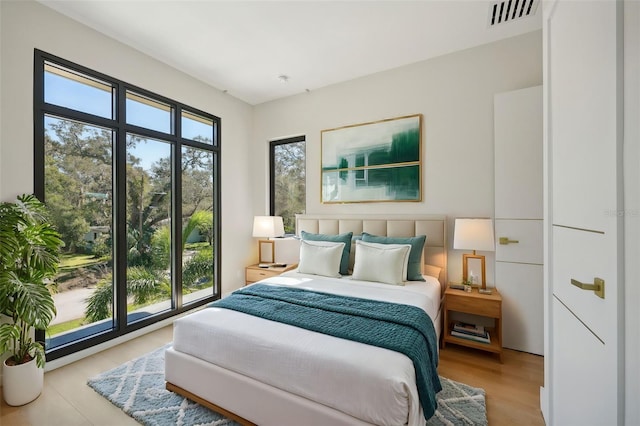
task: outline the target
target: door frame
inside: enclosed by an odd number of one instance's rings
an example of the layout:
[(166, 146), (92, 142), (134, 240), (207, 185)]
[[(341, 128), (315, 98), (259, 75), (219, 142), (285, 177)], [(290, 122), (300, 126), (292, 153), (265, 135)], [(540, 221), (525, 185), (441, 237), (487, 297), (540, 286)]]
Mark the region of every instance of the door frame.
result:
[(640, 123), (637, 118), (640, 114), (640, 33), (640, 1), (624, 1), (624, 127), (624, 192), (625, 208), (624, 212), (625, 230), (625, 262), (624, 273), (626, 285), (625, 290), (625, 369), (625, 424), (630, 425), (640, 424), (640, 406), (637, 402), (637, 397), (640, 392), (640, 367), (637, 362), (640, 357), (640, 301), (640, 286), (638, 282), (637, 262), (640, 256)]
[[(640, 303), (640, 292), (638, 288), (636, 264), (640, 254), (640, 184), (640, 148), (638, 144), (640, 128), (637, 118), (640, 113), (640, 77), (637, 73), (640, 53), (639, 31), (640, 19), (640, 6), (629, 0), (612, 0), (617, 2), (618, 28), (618, 53), (621, 65), (618, 81), (622, 95), (619, 100), (619, 142), (622, 147), (618, 153), (619, 174), (618, 179), (620, 206), (615, 213), (620, 219), (617, 229), (617, 245), (622, 256), (617, 265), (619, 286), (616, 300), (618, 312), (618, 366), (617, 370), (618, 380), (618, 424), (640, 424), (640, 408), (635, 401), (640, 390), (640, 369), (635, 362), (640, 356), (640, 313), (637, 308)], [(543, 228), (544, 262), (544, 384), (540, 391), (541, 410), (546, 423), (553, 426), (553, 372), (552, 367), (554, 322), (552, 305), (554, 296), (553, 277), (554, 266), (553, 257), (552, 182), (553, 159), (551, 153), (550, 95), (552, 87), (548, 54), (550, 46), (549, 28), (559, 0), (549, 0), (543, 3), (543, 158), (544, 224)]]

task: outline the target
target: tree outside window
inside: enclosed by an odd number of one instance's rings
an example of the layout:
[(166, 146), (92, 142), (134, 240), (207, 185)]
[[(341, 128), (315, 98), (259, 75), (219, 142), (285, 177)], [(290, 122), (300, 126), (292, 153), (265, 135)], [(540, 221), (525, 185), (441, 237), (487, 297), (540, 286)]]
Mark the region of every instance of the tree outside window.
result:
[(295, 233), (295, 215), (305, 213), (306, 207), (306, 142), (303, 136), (270, 142), (270, 214), (283, 217), (285, 233), (290, 234)]

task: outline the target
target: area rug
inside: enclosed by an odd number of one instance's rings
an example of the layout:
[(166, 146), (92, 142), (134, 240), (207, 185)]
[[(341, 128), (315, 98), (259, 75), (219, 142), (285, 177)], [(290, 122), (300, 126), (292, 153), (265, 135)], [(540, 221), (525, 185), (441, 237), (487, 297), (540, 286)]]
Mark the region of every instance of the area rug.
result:
[[(165, 389), (164, 372), (164, 355), (167, 345), (141, 357), (132, 360), (88, 380), (88, 385), (141, 424), (148, 426), (167, 426), (171, 425), (186, 426), (235, 426), (237, 423), (198, 404)], [(436, 413), (427, 423), (428, 426), (452, 425), (487, 425), (485, 397), (484, 390), (440, 377), (444, 389), (437, 395), (438, 405)]]

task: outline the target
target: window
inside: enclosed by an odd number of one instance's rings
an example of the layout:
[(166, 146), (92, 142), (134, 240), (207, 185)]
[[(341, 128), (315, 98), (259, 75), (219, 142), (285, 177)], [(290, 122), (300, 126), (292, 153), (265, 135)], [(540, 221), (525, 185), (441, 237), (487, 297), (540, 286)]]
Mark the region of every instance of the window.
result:
[(183, 110), (182, 115), (182, 137), (188, 139), (199, 141), (205, 143), (214, 144), (214, 131), (215, 127), (212, 120)]
[(40, 51), (36, 50), (34, 79), (35, 193), (48, 207), (65, 244), (54, 298), (58, 314), (40, 340), (44, 340), (48, 359), (54, 359), (122, 335), (176, 314), (219, 298), (219, 254), (220, 118)]
[(304, 213), (306, 208), (306, 142), (303, 136), (270, 142), (270, 214), (283, 217), (285, 232), (291, 234), (295, 233), (295, 215)]
[[(46, 88), (44, 95), (45, 102), (106, 118), (113, 118), (114, 110), (114, 86), (107, 82), (85, 75), (51, 62), (45, 62), (44, 67), (44, 84)], [(72, 92), (75, 96), (68, 96)]]
[(149, 97), (129, 91), (126, 92), (126, 123), (165, 133), (173, 133), (173, 118), (175, 113), (172, 107), (166, 103), (157, 101)]

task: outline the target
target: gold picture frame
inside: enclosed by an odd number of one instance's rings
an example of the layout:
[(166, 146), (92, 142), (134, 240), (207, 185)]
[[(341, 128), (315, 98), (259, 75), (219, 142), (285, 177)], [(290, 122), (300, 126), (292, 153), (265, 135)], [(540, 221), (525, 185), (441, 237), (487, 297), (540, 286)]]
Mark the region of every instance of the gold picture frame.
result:
[(275, 263), (275, 244), (273, 240), (258, 240), (259, 250), (259, 263)]
[(468, 282), (468, 274), (469, 270), (468, 263), (469, 265), (469, 260), (476, 259), (480, 260), (481, 266), (481, 277), (482, 279), (480, 284), (482, 289), (486, 289), (486, 264), (484, 255), (477, 255), (474, 250), (474, 254), (463, 254), (462, 265), (463, 263), (463, 282)]

